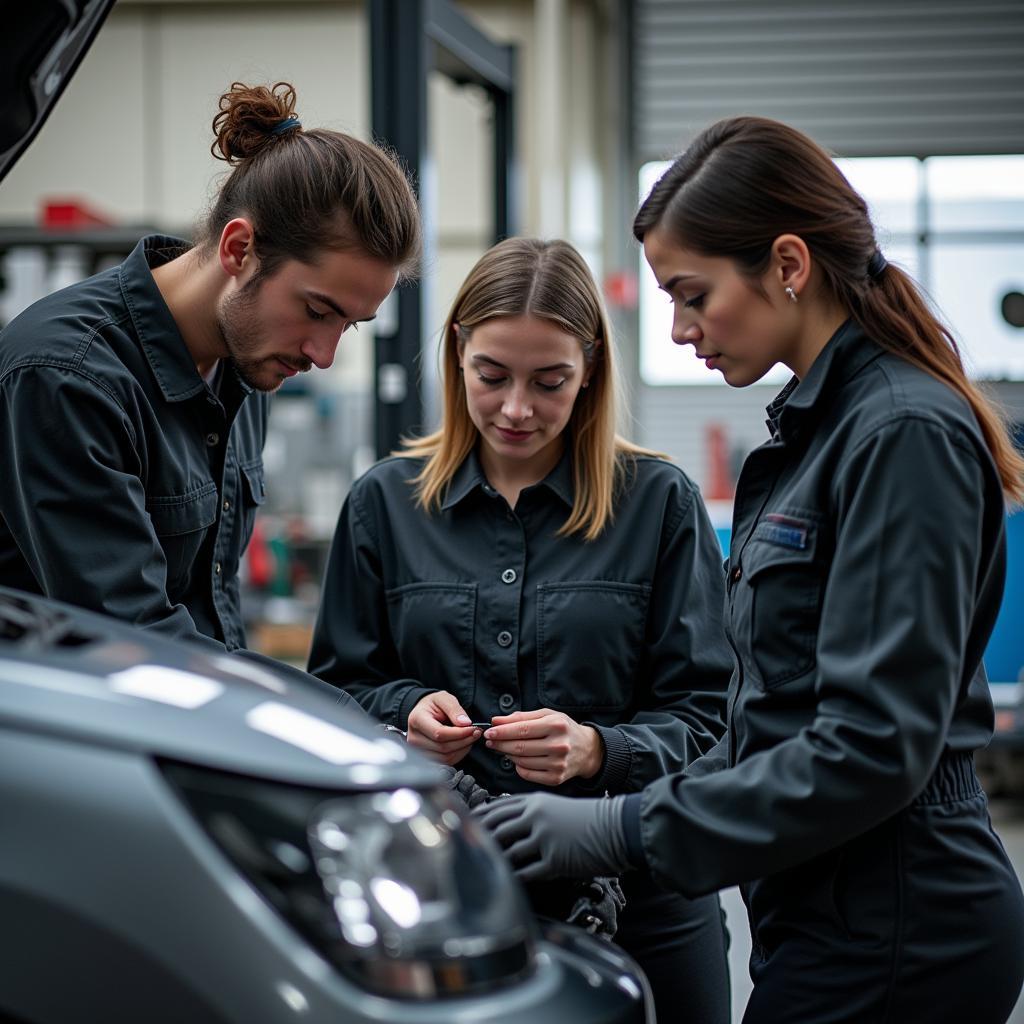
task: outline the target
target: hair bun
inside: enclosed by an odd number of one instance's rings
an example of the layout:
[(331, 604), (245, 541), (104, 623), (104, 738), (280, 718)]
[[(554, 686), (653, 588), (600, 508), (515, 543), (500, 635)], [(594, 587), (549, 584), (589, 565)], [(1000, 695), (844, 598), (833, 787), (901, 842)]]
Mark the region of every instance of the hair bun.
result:
[(228, 91), (219, 98), (219, 111), (211, 123), (216, 138), (211, 146), (211, 152), (215, 158), (234, 164), (255, 155), (274, 139), (290, 133), (274, 132), (286, 119), (295, 117), (296, 92), (288, 82), (279, 82), (270, 87), (246, 85), (235, 81)]

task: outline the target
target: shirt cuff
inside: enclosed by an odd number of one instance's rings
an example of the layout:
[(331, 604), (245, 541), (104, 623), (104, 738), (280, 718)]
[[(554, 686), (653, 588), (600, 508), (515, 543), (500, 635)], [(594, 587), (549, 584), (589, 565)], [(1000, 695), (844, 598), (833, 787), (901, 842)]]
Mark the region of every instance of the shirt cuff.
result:
[(622, 825), (626, 848), (626, 853), (631, 865), (638, 869), (644, 869), (648, 868), (646, 856), (643, 849), (640, 820), (642, 793), (633, 793), (622, 797)]
[(408, 717), (415, 706), (422, 698), (439, 690), (430, 688), (412, 686), (405, 691), (397, 704), (395, 714), (395, 724), (403, 730), (408, 731)]
[(623, 733), (616, 728), (599, 725), (593, 722), (584, 722), (583, 724), (596, 730), (601, 739), (605, 750), (602, 768), (592, 779), (582, 780), (588, 788), (611, 793), (621, 792), (625, 787), (631, 765), (631, 750)]

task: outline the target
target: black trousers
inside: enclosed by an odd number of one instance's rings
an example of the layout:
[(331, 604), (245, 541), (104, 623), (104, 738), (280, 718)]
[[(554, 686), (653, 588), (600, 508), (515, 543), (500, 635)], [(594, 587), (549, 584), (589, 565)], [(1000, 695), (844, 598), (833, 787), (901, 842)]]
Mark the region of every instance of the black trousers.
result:
[(986, 797), (975, 776), (969, 754), (945, 759), (926, 789), (911, 806), (866, 834), (792, 871), (749, 886), (753, 942), (750, 971), (755, 984), (743, 1021), (752, 1024), (1005, 1024), (1024, 984), (1024, 899), (1018, 879), (990, 822)]
[(717, 894), (690, 900), (660, 888), (647, 874), (631, 871), (621, 878), (627, 905), (620, 918), (614, 941), (628, 952), (642, 967), (651, 985), (659, 1024), (730, 1024), (730, 985), (727, 955), (728, 941), (723, 912)]

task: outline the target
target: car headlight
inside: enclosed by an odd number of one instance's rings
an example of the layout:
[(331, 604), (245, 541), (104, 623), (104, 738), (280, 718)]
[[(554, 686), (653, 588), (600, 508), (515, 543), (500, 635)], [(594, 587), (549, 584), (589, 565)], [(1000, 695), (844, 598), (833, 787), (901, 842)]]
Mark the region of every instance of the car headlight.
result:
[(504, 861), (484, 841), (479, 827), (444, 792), (404, 789), (344, 794), (263, 781), (177, 764), (163, 764), (165, 773), (210, 835), (255, 887), (317, 950), (353, 980), (369, 990), (392, 997), (427, 998), (458, 995), (516, 980), (532, 969), (535, 924)]

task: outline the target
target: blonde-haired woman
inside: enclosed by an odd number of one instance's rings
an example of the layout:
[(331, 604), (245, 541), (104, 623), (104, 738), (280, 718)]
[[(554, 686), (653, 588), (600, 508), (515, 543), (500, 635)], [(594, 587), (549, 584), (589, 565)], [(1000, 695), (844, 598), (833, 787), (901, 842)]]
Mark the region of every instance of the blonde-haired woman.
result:
[[(472, 269), (455, 300), (441, 339), (444, 381), (442, 428), (378, 464), (354, 484), (342, 510), (330, 556), (309, 671), (351, 693), (369, 713), (406, 731), (409, 743), (448, 765), (460, 764), (491, 792), (527, 792), (544, 787), (569, 796), (633, 792), (698, 757), (721, 737), (731, 663), (721, 624), (723, 580), (719, 547), (696, 487), (679, 468), (617, 436), (614, 350), (602, 301), (586, 262), (569, 243), (516, 238), (495, 245)], [(688, 901), (631, 875), (617, 939), (645, 967), (664, 1020), (728, 1021), (729, 993), (724, 938), (717, 896)]]

